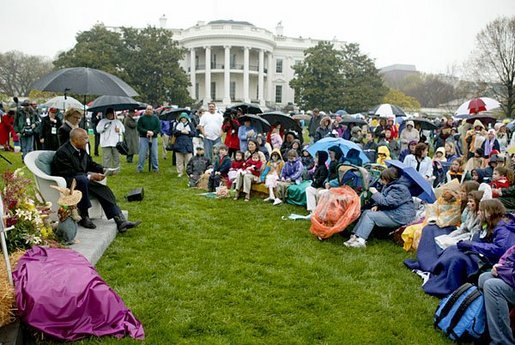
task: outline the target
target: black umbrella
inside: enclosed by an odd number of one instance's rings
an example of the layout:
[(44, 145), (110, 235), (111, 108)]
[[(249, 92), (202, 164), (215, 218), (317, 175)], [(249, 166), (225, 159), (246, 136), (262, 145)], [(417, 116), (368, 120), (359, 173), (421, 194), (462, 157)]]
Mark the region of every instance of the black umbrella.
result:
[(241, 109), (243, 114), (260, 114), (264, 112), (261, 109), (258, 104), (240, 103), (242, 104), (237, 104), (227, 108), (226, 112), (234, 112), (238, 110), (236, 109)]
[(426, 119), (420, 118), (412, 118), (408, 120), (415, 122), (414, 123), (415, 125), (418, 124), (422, 130), (434, 130), (438, 128), (438, 126), (432, 122)]
[(291, 130), (295, 131), (298, 133), (302, 133), (302, 129), (298, 123), (292, 117), (281, 112), (269, 112), (259, 115), (266, 120), (272, 125), (279, 123), (282, 129), (286, 131)]
[(383, 116), (387, 117), (392, 115), (399, 116), (406, 116), (405, 112), (399, 107), (394, 105), (388, 104), (380, 104), (371, 109), (368, 114), (370, 115)]
[(57, 70), (44, 76), (31, 85), (31, 89), (86, 95), (111, 95), (132, 97), (139, 95), (136, 91), (122, 80), (115, 76), (100, 70), (83, 67), (75, 67)]
[(190, 110), (183, 108), (171, 108), (173, 109), (168, 109), (164, 111), (159, 115), (159, 119), (165, 121), (175, 121), (181, 113), (185, 112), (189, 115), (191, 114), (191, 110)]
[(365, 125), (367, 125), (367, 123), (365, 120), (357, 118), (346, 116), (347, 117), (342, 117), (342, 119), (339, 123), (342, 125), (347, 125), (352, 124), (360, 126)]
[(251, 114), (247, 114), (239, 117), (238, 120), (242, 125), (246, 120), (250, 120), (252, 126), (256, 129), (258, 133), (266, 133), (271, 127), (269, 122), (263, 118), (259, 116)]
[(472, 123), (472, 124), (477, 120), (484, 124), (482, 125), (488, 126), (488, 124), (495, 124), (497, 121), (497, 119), (491, 116), (485, 115), (474, 115), (466, 119), (467, 124), (468, 123)]
[(113, 108), (115, 111), (143, 109), (147, 106), (135, 100), (130, 97), (122, 96), (108, 96), (104, 95), (97, 98), (92, 102), (87, 111), (94, 112), (104, 112), (106, 108)]

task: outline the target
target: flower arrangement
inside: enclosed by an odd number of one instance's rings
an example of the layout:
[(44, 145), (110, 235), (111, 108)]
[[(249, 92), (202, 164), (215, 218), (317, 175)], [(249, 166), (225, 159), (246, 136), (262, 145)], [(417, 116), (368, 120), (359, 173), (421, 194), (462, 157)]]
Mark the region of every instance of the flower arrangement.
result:
[(36, 245), (43, 245), (53, 238), (53, 231), (48, 218), (50, 211), (50, 204), (37, 202), (35, 197), (36, 193), (32, 187), (32, 181), (24, 176), (22, 169), (18, 169), (13, 172), (8, 170), (2, 174), (3, 189), (2, 190), (2, 197), (6, 214), (6, 227), (14, 226), (14, 228), (6, 233), (7, 247), (10, 252), (19, 249), (26, 249)]

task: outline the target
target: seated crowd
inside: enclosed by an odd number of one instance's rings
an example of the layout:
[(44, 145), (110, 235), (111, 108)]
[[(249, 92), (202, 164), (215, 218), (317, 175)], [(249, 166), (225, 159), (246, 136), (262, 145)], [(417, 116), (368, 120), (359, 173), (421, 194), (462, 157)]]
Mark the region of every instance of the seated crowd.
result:
[[(190, 188), (203, 186), (213, 193), (219, 188), (234, 189), (234, 200), (243, 199), (248, 202), (256, 186), (262, 186), (267, 195), (264, 201), (279, 205), (285, 202), (305, 205), (310, 215), (314, 214), (321, 196), (346, 183), (340, 174), (342, 166), (363, 167), (363, 157), (368, 158), (367, 170), (377, 172), (377, 179), (366, 190), (358, 191), (362, 186), (350, 184), (362, 196), (361, 213), (344, 245), (350, 248), (365, 248), (370, 237), (381, 231), (402, 233), (405, 249), (417, 249), (417, 260), (406, 260), (405, 265), (423, 278), (424, 292), (439, 297), (447, 296), (464, 283), (473, 279), (477, 282), (484, 263), (494, 268), (480, 276), (479, 283), (485, 294), (488, 325), (493, 344), (515, 344), (509, 325), (508, 306), (515, 304), (514, 258), (515, 246), (515, 180), (513, 168), (515, 164), (515, 136), (510, 139), (504, 123), (498, 123), (489, 129), (481, 121), (456, 123), (451, 117), (439, 123), (436, 130), (428, 131), (420, 128), (416, 121), (406, 120), (399, 127), (394, 118), (369, 119), (368, 125), (361, 127), (339, 117), (332, 119), (315, 109), (308, 129), (312, 145), (327, 137), (344, 138), (363, 151), (353, 148), (344, 153), (338, 144), (314, 151), (302, 145), (302, 133), (284, 130), (278, 122), (266, 133), (259, 133), (249, 119), (230, 114), (224, 118), (210, 103), (209, 115), (180, 113), (175, 122), (159, 121), (150, 105), (137, 122), (130, 113), (121, 123), (110, 109), (106, 113), (106, 119), (99, 122), (96, 127), (104, 154), (104, 167), (120, 168), (118, 154), (114, 147), (120, 135), (133, 132), (135, 140), (127, 159), (139, 153), (137, 172), (141, 172), (149, 150), (152, 170), (158, 172), (156, 135), (166, 136), (175, 155), (178, 176), (188, 174)], [(38, 139), (44, 148), (57, 150), (52, 170), (68, 180), (75, 178), (83, 195), (91, 194), (99, 198), (108, 218), (114, 219), (121, 233), (139, 224), (125, 220), (110, 189), (95, 182), (103, 178), (103, 167), (93, 162), (86, 150), (88, 136), (86, 131), (77, 128), (82, 115), (79, 110), (69, 110), (59, 128), (53, 113), (45, 123), (52, 135)], [(413, 194), (413, 181), (404, 175), (402, 169), (386, 165), (389, 159), (401, 161), (404, 166), (413, 168), (435, 190), (436, 200), (432, 205), (423, 202)], [(14, 120), (14, 130), (21, 135), (23, 156), (33, 148), (33, 114), (27, 104)], [(83, 226), (94, 228), (87, 213), (89, 202), (86, 197), (79, 206)], [(226, 133), (225, 140), (221, 142), (222, 133)]]
[[(508, 306), (515, 303), (512, 259), (515, 248), (515, 197), (514, 173), (515, 153), (510, 156), (506, 136), (502, 146), (495, 136), (505, 125), (488, 130), (478, 120), (471, 125), (465, 122), (456, 129), (453, 121), (446, 121), (433, 133), (426, 133), (408, 120), (401, 130), (391, 121), (382, 121), (370, 129), (342, 125), (328, 117), (322, 117), (312, 139), (314, 143), (326, 137), (346, 137), (358, 145), (373, 163), (367, 166), (380, 168), (379, 182), (368, 189), (370, 198), (363, 206), (361, 215), (354, 226), (349, 239), (343, 244), (350, 248), (364, 248), (373, 231), (390, 231), (405, 228), (403, 236), (411, 234), (412, 248), (418, 247), (416, 260), (406, 260), (405, 265), (424, 278), (423, 290), (429, 294), (439, 297), (447, 296), (467, 281), (477, 281), (484, 263), (493, 265), (492, 271), (482, 275), (479, 282), (485, 294), (490, 332), (492, 343), (506, 344), (515, 342), (509, 326)], [(219, 145), (217, 155), (213, 156), (214, 164), (202, 164), (203, 170), (190, 174), (190, 179), (195, 179), (206, 171), (209, 176), (209, 190), (214, 191), (220, 184), (235, 189), (235, 201), (241, 196), (248, 202), (254, 184), (264, 184), (268, 195), (264, 200), (277, 205), (289, 200), (289, 191), (302, 185), (307, 209), (311, 214), (316, 208), (318, 199), (332, 188), (340, 187), (342, 182), (338, 174), (341, 165), (362, 165), (351, 149), (345, 155), (338, 145), (317, 151), (313, 158), (305, 147), (301, 147), (297, 133), (287, 132), (280, 136), (281, 130), (275, 126), (266, 137), (247, 128), (246, 151), (236, 150), (232, 160), (226, 145)], [(412, 183), (398, 167), (386, 167), (387, 159), (401, 159), (405, 166), (414, 168), (434, 189), (438, 200), (432, 204), (425, 204), (411, 195)], [(464, 133), (463, 140), (451, 133)], [(196, 153), (202, 157), (202, 149)]]

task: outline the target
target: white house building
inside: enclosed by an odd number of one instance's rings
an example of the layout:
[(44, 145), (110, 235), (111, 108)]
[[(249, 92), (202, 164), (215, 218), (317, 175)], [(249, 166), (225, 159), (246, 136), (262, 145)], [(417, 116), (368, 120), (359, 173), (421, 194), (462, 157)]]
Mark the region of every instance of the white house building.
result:
[[(181, 46), (187, 49), (186, 60), (181, 61), (181, 65), (189, 76), (191, 84), (190, 95), (194, 100), (206, 102), (213, 101), (223, 106), (239, 102), (256, 103), (265, 107), (281, 107), (294, 102), (294, 91), (289, 85), (290, 80), (294, 77), (293, 65), (303, 60), (305, 49), (317, 45), (320, 40), (287, 37), (283, 35), (283, 28), (280, 22), (277, 26), (275, 34), (263, 28), (259, 28), (248, 22), (228, 20), (217, 20), (206, 23), (198, 22), (195, 26), (185, 29), (172, 29), (174, 40), (178, 41)], [(163, 16), (160, 20), (161, 27), (165, 27), (167, 19)], [(342, 42), (332, 40), (336, 48), (340, 48)]]

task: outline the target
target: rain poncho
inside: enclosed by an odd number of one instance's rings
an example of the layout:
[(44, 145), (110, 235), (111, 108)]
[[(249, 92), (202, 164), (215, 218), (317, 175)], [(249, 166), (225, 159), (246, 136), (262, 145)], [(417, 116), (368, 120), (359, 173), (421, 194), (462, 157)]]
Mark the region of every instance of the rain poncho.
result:
[[(378, 148), (378, 157), (376, 163), (381, 165), (386, 166), (386, 165), (385, 161), (391, 159), (389, 149), (385, 146), (379, 146)], [(379, 154), (384, 154), (387, 156), (380, 156)]]

